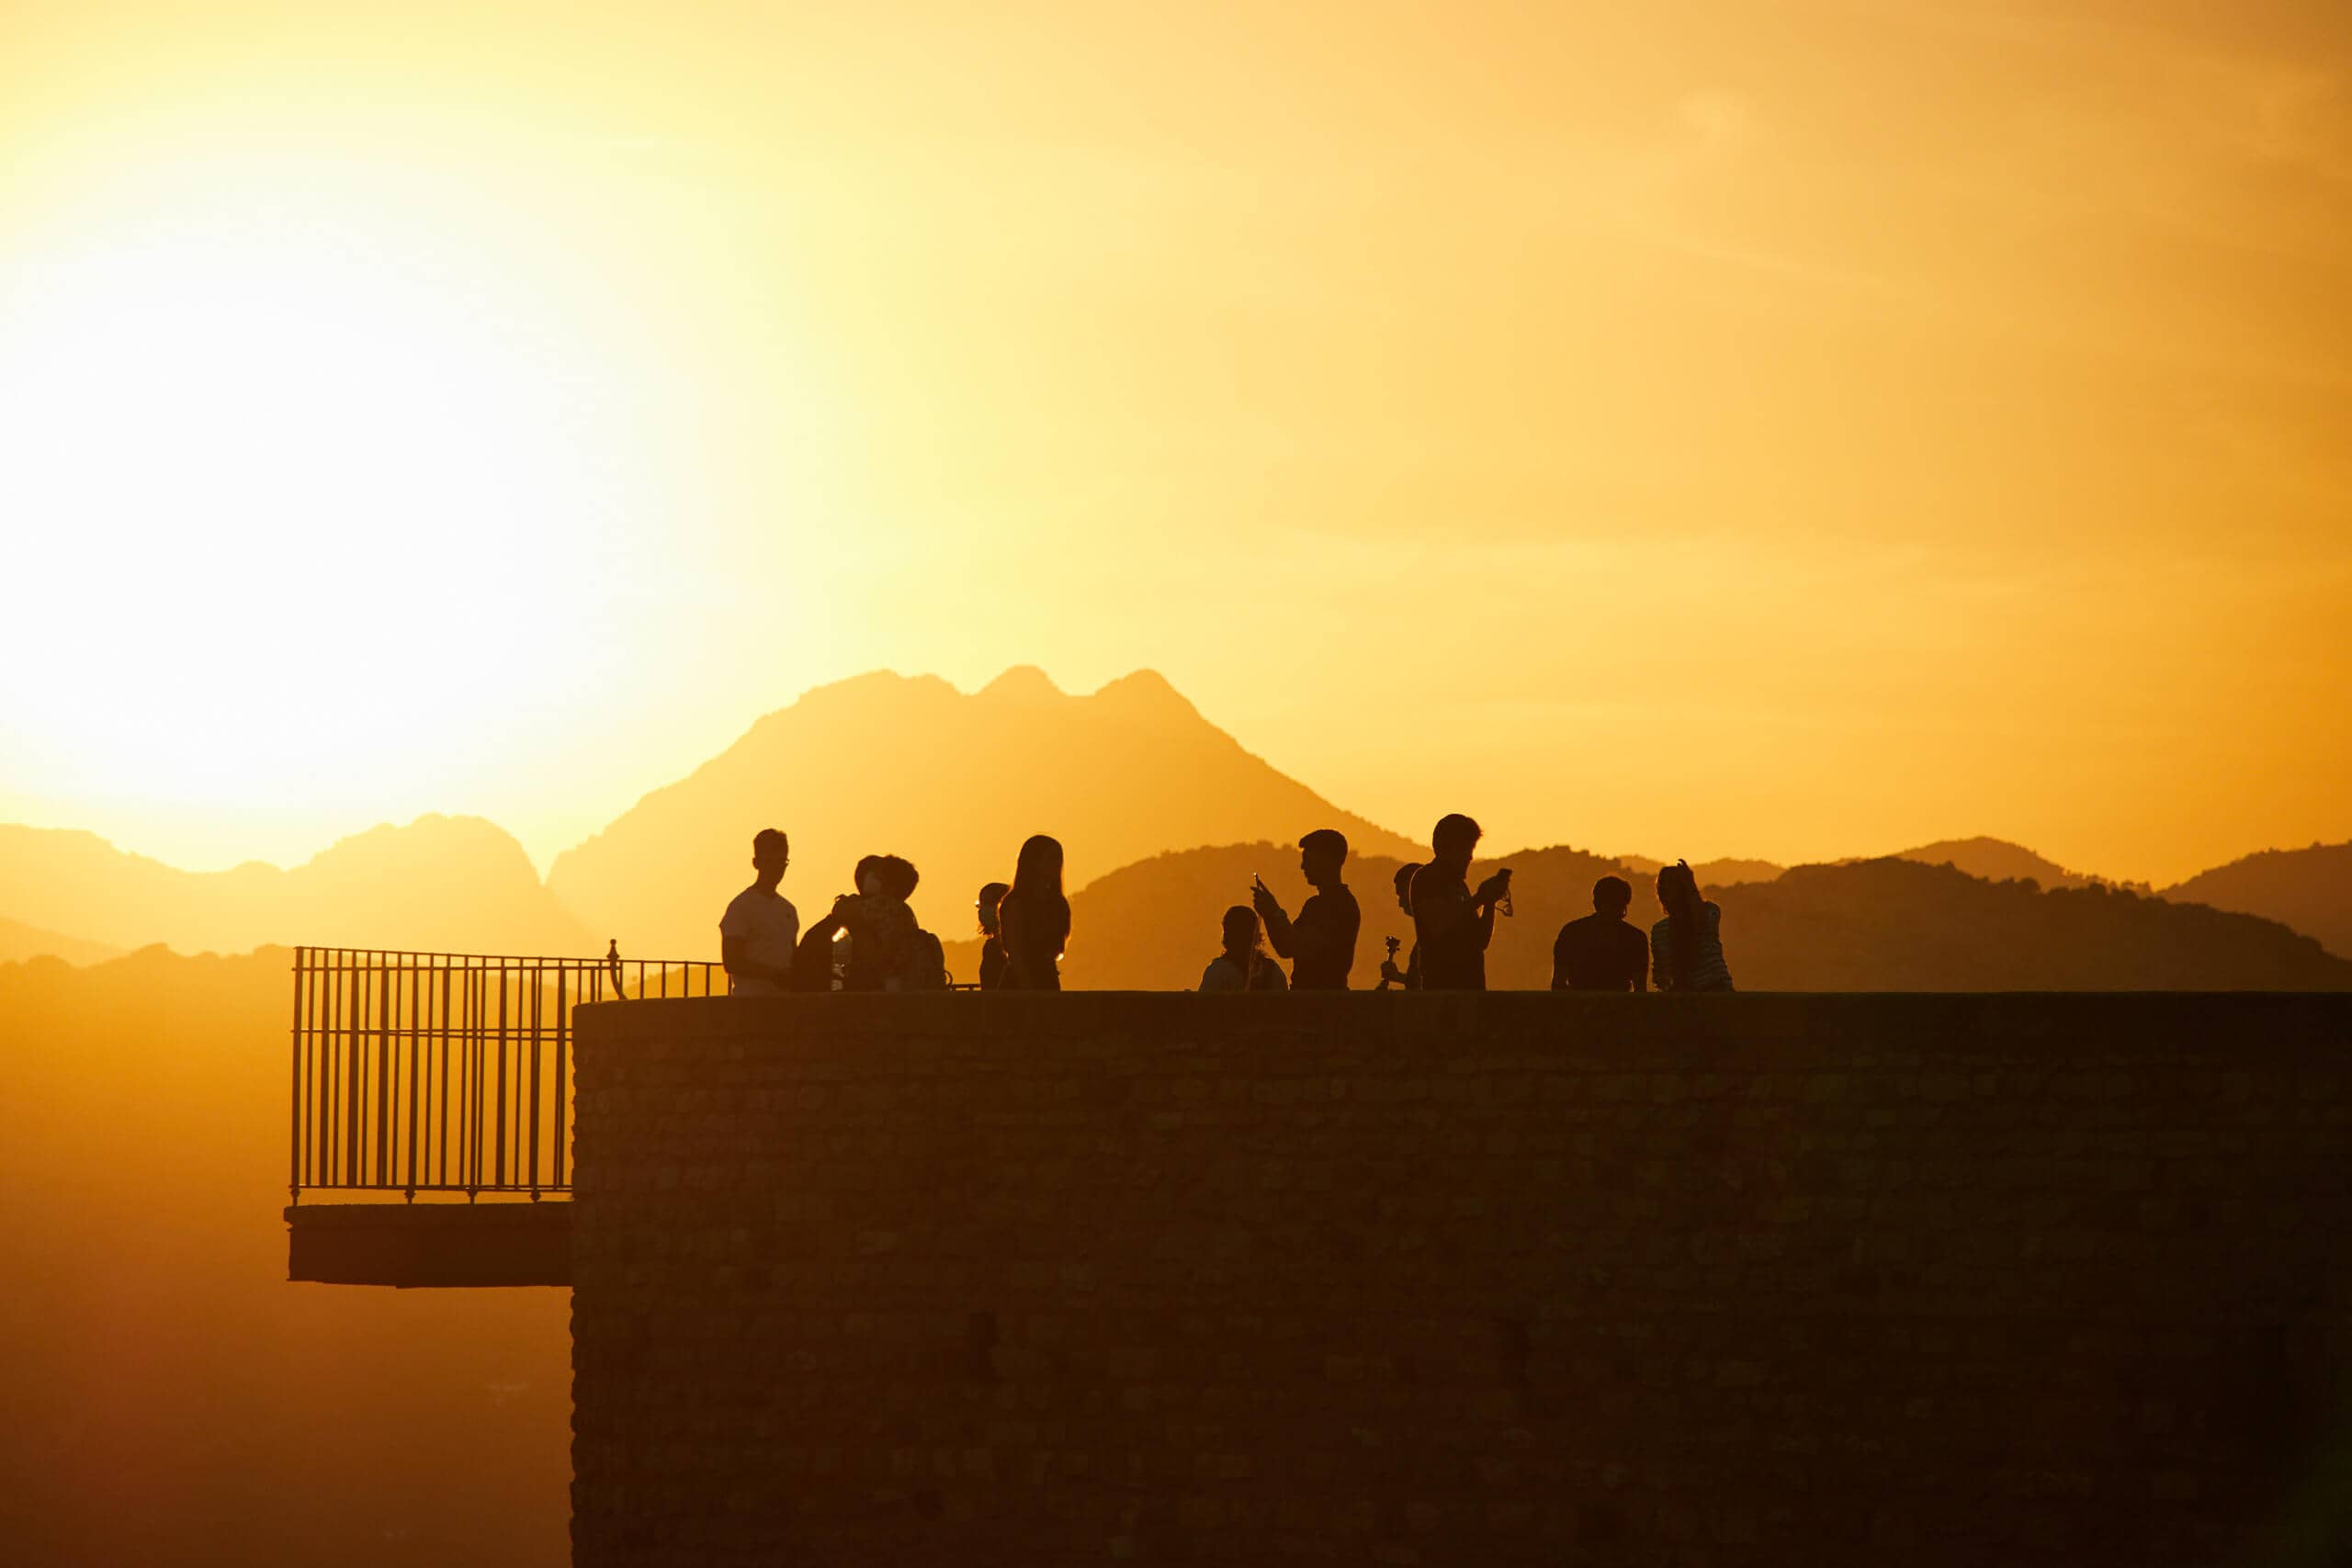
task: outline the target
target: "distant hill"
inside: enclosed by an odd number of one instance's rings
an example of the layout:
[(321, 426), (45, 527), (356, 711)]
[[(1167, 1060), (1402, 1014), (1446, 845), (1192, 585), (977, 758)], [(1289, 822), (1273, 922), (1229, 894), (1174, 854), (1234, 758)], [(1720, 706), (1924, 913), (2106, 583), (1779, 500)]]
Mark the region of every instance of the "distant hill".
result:
[(387, 825), (345, 839), (291, 871), (254, 863), (220, 873), (190, 873), (119, 849), (90, 833), (0, 825), (0, 915), (37, 927), (80, 933), (85, 942), (128, 950), (159, 942), (183, 953), (239, 953), (269, 943), (401, 947), (454, 951), (583, 953), (605, 945), (556, 907), (520, 845), (502, 829), (481, 818), (424, 816), (403, 827)]
[[(1778, 863), (1757, 859), (1727, 858), (1692, 863), (1692, 869), (1703, 887), (1772, 881), (1786, 869)], [(1617, 857), (1630, 877), (1654, 878), (1657, 872), (1668, 862), (1645, 856), (1628, 855)]]
[(1953, 868), (1892, 857), (1844, 864), (1794, 867), (1772, 884), (1723, 890), (1724, 943), (1733, 972), (1744, 988), (1804, 990), (2352, 989), (2352, 964), (2325, 953), (2314, 940), (2270, 921), (2097, 886), (2038, 890), (2019, 882), (1987, 882)]
[(0, 964), (50, 955), (74, 965), (89, 965), (119, 955), (120, 949), (51, 931), (0, 916)]
[(1339, 827), (1365, 852), (1411, 852), (1408, 840), (1341, 810), (1241, 747), (1152, 671), (1137, 671), (1085, 696), (1062, 694), (1041, 671), (1023, 666), (967, 696), (941, 679), (877, 672), (814, 690), (759, 721), (734, 745), (677, 783), (650, 794), (599, 834), (557, 858), (548, 885), (595, 933), (618, 935), (625, 952), (676, 956), (716, 955), (718, 919), (729, 898), (748, 883), (751, 835), (770, 825), (790, 833), (794, 864), (784, 887), (808, 919), (847, 889), (854, 862), (865, 852), (903, 853), (921, 869), (916, 911), (944, 936), (963, 932), (979, 884), (1010, 877), (1023, 839), (1047, 831), (1064, 842), (1069, 887), (1159, 852)]
[(2257, 915), (2279, 921), (2315, 938), (2334, 954), (2352, 959), (2352, 842), (2313, 845), (2305, 849), (2262, 852), (2203, 873), (2164, 892), (2165, 898)]
[(1986, 836), (1941, 840), (1900, 852), (1890, 857), (1929, 865), (1949, 864), (1972, 876), (1993, 882), (2030, 879), (2044, 888), (2086, 886), (2095, 879), (2065, 868), (2020, 845)]
[[(2044, 890), (1894, 858), (1792, 868), (1776, 880), (1710, 888), (1724, 909), (1726, 956), (1743, 988), (1794, 990), (2224, 989), (2352, 989), (2352, 964), (2325, 953), (2315, 941), (2267, 920), (2096, 886)], [(1260, 843), (1161, 855), (1107, 874), (1072, 897), (1074, 931), (1063, 976), (1072, 988), (1189, 988), (1216, 950), (1218, 917), (1228, 905), (1246, 902), (1250, 873), (1259, 871), (1294, 913), (1306, 896), (1292, 852)], [(1496, 988), (1541, 988), (1550, 982), (1550, 944), (1563, 922), (1590, 911), (1590, 884), (1618, 863), (1575, 849), (1552, 848), (1476, 863), (1473, 881), (1502, 863), (1514, 867), (1516, 919), (1498, 920), (1487, 966)], [(1394, 857), (1351, 858), (1348, 880), (1365, 913), (1351, 985), (1374, 986), (1385, 933), (1410, 941), (1410, 926), (1391, 897)], [(1646, 878), (1636, 878), (1633, 919), (1645, 929), (1660, 915)], [(966, 978), (977, 974), (977, 942), (950, 947), (950, 968)]]

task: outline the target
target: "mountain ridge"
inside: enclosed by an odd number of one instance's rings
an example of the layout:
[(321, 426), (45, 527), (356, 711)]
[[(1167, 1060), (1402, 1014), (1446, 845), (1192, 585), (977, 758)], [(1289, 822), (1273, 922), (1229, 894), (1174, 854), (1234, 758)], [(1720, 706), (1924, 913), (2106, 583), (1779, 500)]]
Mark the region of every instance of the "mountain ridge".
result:
[(342, 839), (289, 870), (253, 861), (222, 872), (188, 872), (121, 849), (87, 831), (0, 826), (0, 916), (103, 946), (129, 951), (160, 943), (183, 953), (239, 953), (275, 943), (528, 952), (585, 952), (589, 935), (555, 906), (518, 842), (486, 818), (425, 814), (403, 825), (382, 824)]

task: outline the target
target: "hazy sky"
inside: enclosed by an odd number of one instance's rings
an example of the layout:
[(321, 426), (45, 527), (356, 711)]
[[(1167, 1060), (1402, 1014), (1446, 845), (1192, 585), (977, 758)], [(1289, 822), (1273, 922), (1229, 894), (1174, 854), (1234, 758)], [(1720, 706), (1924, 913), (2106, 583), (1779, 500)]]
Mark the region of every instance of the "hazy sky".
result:
[(189, 865), (301, 857), (339, 833), (434, 808), (490, 815), (546, 860), (809, 685), (879, 666), (977, 684), (1023, 661), (1077, 689), (1155, 666), (1246, 744), (1347, 807), (1408, 831), (1467, 808), (1498, 843), (1801, 859), (1992, 831), (2086, 868), (2163, 881), (2256, 848), (2352, 834), (2352, 50), (2343, 2), (1543, 4), (614, 6), (0, 3), (0, 818), (82, 826)]

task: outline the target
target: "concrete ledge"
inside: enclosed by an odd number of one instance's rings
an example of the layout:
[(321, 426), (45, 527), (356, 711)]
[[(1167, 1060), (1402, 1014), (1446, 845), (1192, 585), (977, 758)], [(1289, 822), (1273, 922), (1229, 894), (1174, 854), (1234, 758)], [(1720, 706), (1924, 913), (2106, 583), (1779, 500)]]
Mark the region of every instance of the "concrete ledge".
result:
[(289, 1232), (289, 1281), (425, 1289), (571, 1285), (570, 1201), (465, 1203), (294, 1204), (284, 1211)]
[(1221, 995), (989, 995), (619, 1001), (580, 1010), (575, 1059), (574, 1562), (582, 1568), (989, 1565), (1397, 1563), (1430, 1568), (2066, 1567), (2274, 1561), (2283, 1529), (2350, 1562), (2335, 1489), (2352, 1409), (2352, 994)]

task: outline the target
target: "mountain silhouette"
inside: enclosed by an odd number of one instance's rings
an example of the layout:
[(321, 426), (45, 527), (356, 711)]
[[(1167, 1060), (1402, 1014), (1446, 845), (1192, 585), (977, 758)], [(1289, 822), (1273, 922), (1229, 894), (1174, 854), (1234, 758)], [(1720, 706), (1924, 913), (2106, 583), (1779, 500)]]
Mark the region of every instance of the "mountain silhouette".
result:
[(384, 825), (345, 839), (289, 871), (254, 862), (220, 873), (190, 873), (119, 849), (89, 832), (0, 826), (0, 913), (28, 925), (77, 933), (86, 942), (129, 950), (160, 942), (182, 953), (247, 951), (267, 943), (370, 946), (480, 952), (589, 953), (592, 937), (556, 906), (518, 842), (481, 818), (424, 816), (405, 826)]
[[(1773, 862), (1755, 859), (1727, 858), (1692, 863), (1692, 870), (1703, 888), (1755, 882), (1767, 882), (1776, 879), (1787, 868)], [(1657, 872), (1668, 862), (1648, 856), (1626, 855), (1615, 857), (1630, 878), (1654, 878)]]
[(120, 955), (120, 949), (53, 931), (0, 916), (0, 964), (43, 956), (55, 957), (72, 964), (87, 965)]
[[(1780, 990), (2352, 989), (2352, 965), (2305, 936), (2270, 920), (2091, 885), (2046, 890), (2021, 881), (1989, 882), (1950, 866), (1894, 858), (1792, 868), (1772, 882), (1708, 887), (1723, 909), (1726, 956), (1742, 988)], [(1215, 950), (1217, 916), (1244, 898), (1255, 871), (1295, 912), (1306, 894), (1292, 851), (1256, 843), (1161, 855), (1106, 874), (1072, 896), (1073, 932), (1062, 973), (1072, 988), (1175, 988), (1190, 985)], [(1626, 868), (1587, 852), (1557, 847), (1477, 861), (1471, 880), (1510, 865), (1516, 918), (1498, 920), (1488, 957), (1489, 984), (1498, 989), (1548, 987), (1552, 942), (1564, 921), (1589, 912), (1592, 881)], [(1393, 857), (1351, 857), (1347, 878), (1364, 912), (1351, 986), (1374, 986), (1385, 933), (1410, 941), (1409, 924), (1392, 900)], [(1636, 893), (1630, 918), (1645, 929), (1661, 914), (1647, 877), (1631, 876)], [(977, 942), (950, 945), (949, 968), (965, 978), (977, 972)]]
[(791, 837), (793, 865), (783, 888), (808, 919), (849, 887), (854, 862), (870, 852), (904, 854), (921, 870), (914, 907), (943, 937), (968, 930), (972, 899), (983, 881), (1010, 878), (1019, 843), (1031, 833), (1051, 832), (1065, 843), (1069, 887), (1159, 852), (1337, 826), (1364, 851), (1411, 853), (1410, 840), (1340, 809), (1241, 747), (1152, 671), (1136, 671), (1084, 696), (1061, 693), (1040, 670), (1019, 666), (968, 696), (938, 677), (876, 672), (814, 690), (758, 721), (739, 741), (679, 782), (651, 793), (603, 831), (556, 859), (548, 884), (563, 906), (629, 952), (692, 956), (717, 953), (716, 922), (729, 897), (749, 881), (750, 837), (762, 827), (783, 828)]
[(2313, 845), (2302, 850), (2265, 851), (2205, 872), (2164, 891), (2168, 900), (2193, 902), (2278, 920), (2318, 940), (2332, 953), (2352, 959), (2352, 842)]
[(1979, 836), (1965, 839), (1940, 840), (1883, 857), (1854, 857), (1855, 861), (1883, 858), (1898, 859), (1929, 865), (1951, 865), (1968, 875), (1992, 882), (2030, 879), (2044, 888), (2086, 886), (2096, 879), (2073, 872), (2022, 846), (1992, 837)]
[(1989, 882), (1950, 866), (1893, 858), (1793, 868), (1773, 883), (1721, 890), (1725, 943), (1736, 978), (1747, 988), (1801, 990), (2352, 989), (2352, 963), (2330, 955), (2312, 939), (2272, 921), (2097, 885), (2043, 889), (2021, 881)]

